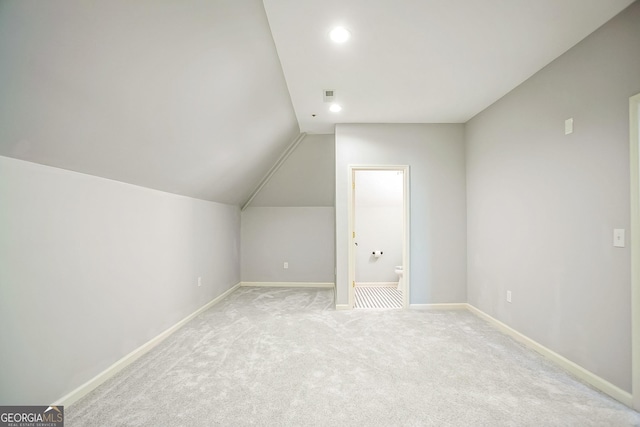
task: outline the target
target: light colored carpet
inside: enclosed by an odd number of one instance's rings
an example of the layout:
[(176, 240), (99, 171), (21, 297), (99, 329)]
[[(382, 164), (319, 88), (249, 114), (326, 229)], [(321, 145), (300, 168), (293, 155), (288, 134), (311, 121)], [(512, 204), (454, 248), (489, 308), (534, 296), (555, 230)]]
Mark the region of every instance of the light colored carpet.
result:
[(488, 323), (465, 311), (369, 310), (332, 311), (333, 289), (240, 288), (222, 302), (196, 318), (156, 348), (77, 403), (65, 408), (67, 426), (490, 426), (640, 426), (640, 415), (578, 381), (545, 359), (492, 328)]
[(374, 308), (402, 308), (403, 304), (402, 297), (402, 291), (400, 291), (395, 287), (370, 287), (356, 286), (354, 294), (355, 299), (354, 304), (354, 308), (363, 308), (367, 309)]

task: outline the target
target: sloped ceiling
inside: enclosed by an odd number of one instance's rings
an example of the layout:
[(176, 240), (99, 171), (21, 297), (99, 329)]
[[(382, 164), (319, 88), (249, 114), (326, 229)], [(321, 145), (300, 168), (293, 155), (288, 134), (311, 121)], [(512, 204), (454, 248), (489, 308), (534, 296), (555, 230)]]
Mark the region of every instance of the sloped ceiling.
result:
[[(610, 19), (634, 0), (432, 0), (414, 1), (368, 0), (217, 0), (0, 0), (0, 155), (12, 157), (202, 199), (238, 205), (245, 203), (275, 162), (300, 133), (333, 133), (335, 123), (396, 123), (465, 122)], [(339, 47), (328, 42), (328, 31), (339, 23), (352, 30), (352, 40)], [(334, 89), (344, 108), (338, 115), (331, 115), (322, 101), (322, 89)]]
[(232, 204), (242, 204), (283, 151), (300, 132), (261, 0), (196, 1), (128, 0), (89, 1), (83, 0), (46, 1), (0, 1), (0, 155), (12, 157), (198, 198)]
[(251, 202), (249, 206), (260, 207), (330, 207), (335, 205), (335, 140), (333, 135), (306, 135), (296, 148), (265, 185)]
[[(310, 133), (333, 133), (335, 123), (464, 123), (573, 46), (633, 2), (632, 0), (296, 0), (263, 0), (301, 130)], [(353, 36), (344, 44), (331, 43), (328, 36), (331, 29), (339, 25), (348, 28)], [(322, 95), (324, 89), (332, 89), (343, 109), (340, 113), (330, 113)]]

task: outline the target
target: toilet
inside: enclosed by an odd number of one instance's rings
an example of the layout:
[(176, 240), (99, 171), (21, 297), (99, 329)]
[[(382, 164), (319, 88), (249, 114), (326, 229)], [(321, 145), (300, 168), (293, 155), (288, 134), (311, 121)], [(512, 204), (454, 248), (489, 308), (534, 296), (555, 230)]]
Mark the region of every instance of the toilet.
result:
[(397, 290), (402, 291), (404, 291), (403, 269), (403, 266), (396, 266), (394, 271), (398, 276), (398, 281)]

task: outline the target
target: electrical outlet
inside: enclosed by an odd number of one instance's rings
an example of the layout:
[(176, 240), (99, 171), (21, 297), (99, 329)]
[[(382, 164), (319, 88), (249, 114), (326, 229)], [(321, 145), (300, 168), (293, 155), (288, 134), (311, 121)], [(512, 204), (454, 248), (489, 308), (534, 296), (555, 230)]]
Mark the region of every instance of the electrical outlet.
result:
[(508, 303), (511, 303), (512, 301), (512, 293), (511, 291), (507, 291), (506, 294), (506, 299)]
[(290, 268), (289, 267), (289, 263), (288, 262), (284, 262), (283, 264), (283, 268), (286, 269)]
[(202, 286), (202, 278), (200, 277), (198, 277), (197, 283), (198, 287)]

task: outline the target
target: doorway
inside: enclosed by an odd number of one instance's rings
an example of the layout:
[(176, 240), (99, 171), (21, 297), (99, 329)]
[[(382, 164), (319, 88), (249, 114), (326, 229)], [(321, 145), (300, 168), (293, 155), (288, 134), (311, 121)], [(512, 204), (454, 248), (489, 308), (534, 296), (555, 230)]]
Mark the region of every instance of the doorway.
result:
[(349, 308), (405, 308), (409, 306), (410, 297), (409, 214), (409, 166), (349, 166), (349, 185), (350, 189), (349, 214)]

